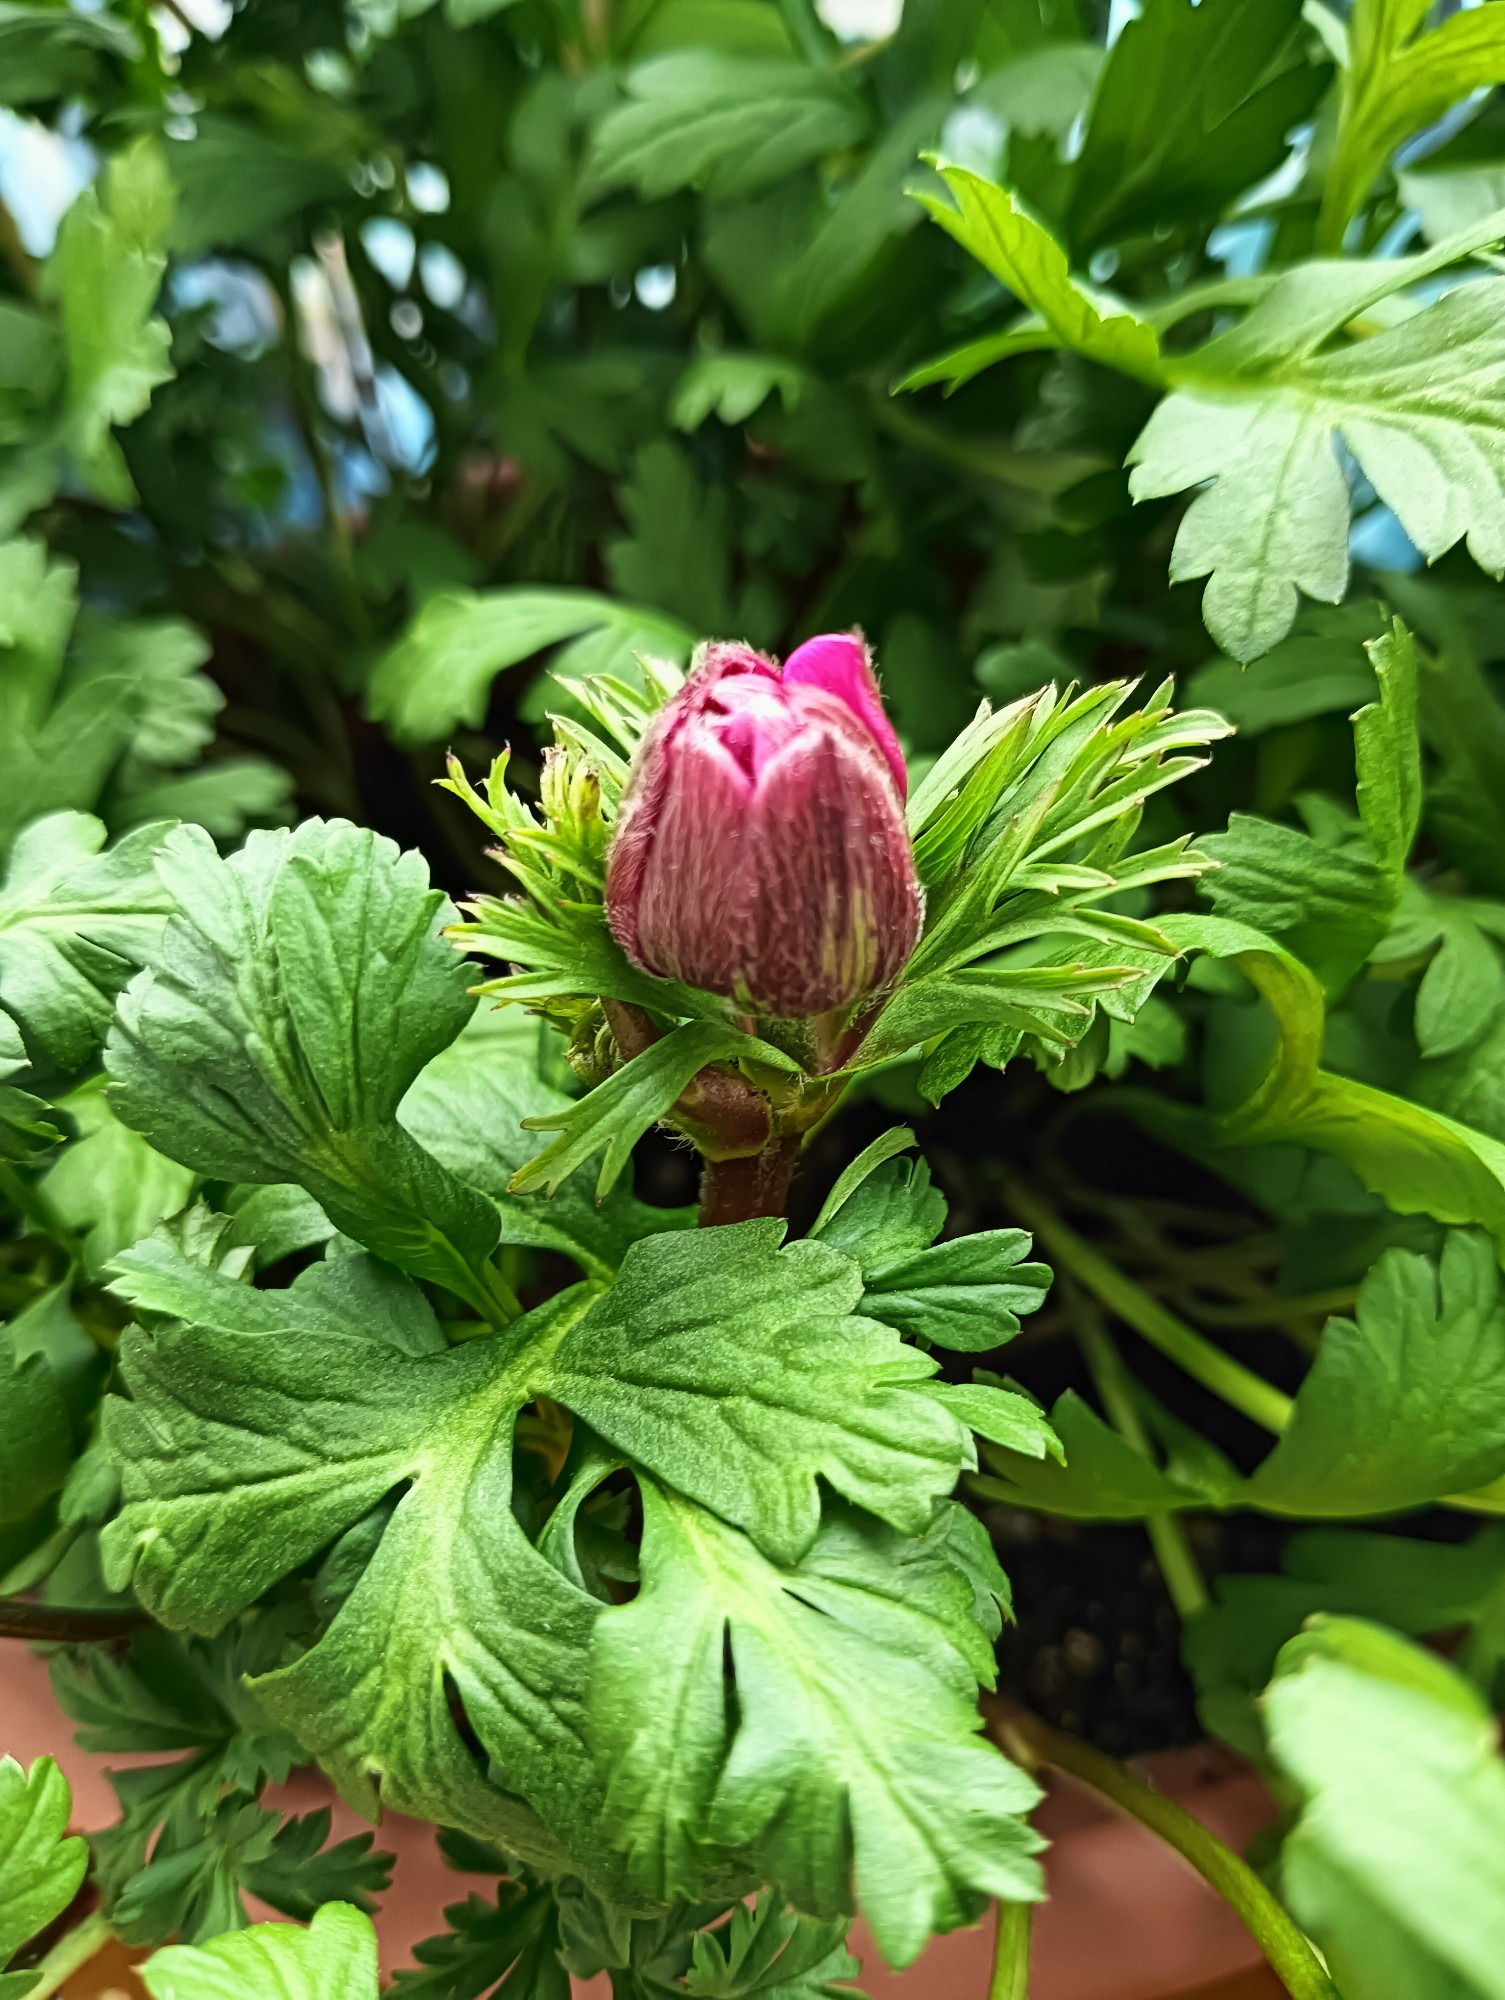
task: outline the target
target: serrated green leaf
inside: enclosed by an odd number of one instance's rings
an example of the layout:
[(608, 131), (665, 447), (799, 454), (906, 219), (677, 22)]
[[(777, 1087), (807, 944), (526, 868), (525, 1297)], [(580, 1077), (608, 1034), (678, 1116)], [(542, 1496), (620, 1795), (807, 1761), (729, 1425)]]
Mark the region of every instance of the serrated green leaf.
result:
[(88, 1866), (88, 1846), (81, 1837), (66, 1835), (72, 1803), (68, 1783), (50, 1758), (39, 1759), (27, 1772), (13, 1757), (0, 1758), (0, 1969), (34, 1936), (48, 1926), (72, 1902)]
[(293, 833), (256, 834), (227, 862), (200, 829), (183, 827), (164, 844), (157, 867), (178, 909), (152, 966), (122, 999), (108, 1053), (114, 1109), (161, 1153), (211, 1177), (249, 1183), (296, 1182), (318, 1201), (336, 1225), (388, 1258), (460, 1293), (489, 1318), (503, 1302), (487, 1260), (498, 1233), (495, 1204), (445, 1170), (396, 1120), (396, 1108), (420, 1069), (458, 1034), (472, 1011), (464, 964), (440, 935), (451, 909), (419, 858), (345, 822), (312, 820)]
[(1032, 1239), (1019, 1230), (979, 1232), (936, 1244), (947, 1214), (944, 1199), (931, 1185), (927, 1163), (890, 1160), (875, 1169), (816, 1234), (860, 1263), (865, 1287), (861, 1310), (912, 1339), (962, 1351), (981, 1352), (1001, 1345), (1019, 1331), (1019, 1315), (1039, 1308), (1051, 1279), (1048, 1267), (1026, 1262)]
[(1187, 1630), (1183, 1657), (1198, 1686), (1200, 1711), (1216, 1733), (1263, 1757), (1264, 1745), (1252, 1704), (1270, 1679), (1279, 1650), (1316, 1613), (1369, 1617), (1415, 1637), (1472, 1626), (1487, 1611), (1501, 1583), (1505, 1529), (1492, 1525), (1465, 1544), (1449, 1545), (1367, 1530), (1315, 1529), (1297, 1531), (1284, 1546), (1280, 1573), (1224, 1574), (1214, 1584), (1215, 1601)]
[[(990, 1895), (1029, 1900), (1041, 1893), (1033, 1836), (1020, 1818), (1037, 1796), (1033, 1783), (977, 1741), (970, 1587), (937, 1547), (933, 1594), (907, 1602), (887, 1579), (877, 1590), (860, 1545), (881, 1544), (887, 1532), (840, 1522), (828, 1569), (824, 1536), (797, 1570), (775, 1567), (735, 1530), (644, 1481), (643, 1589), (632, 1605), (606, 1613), (597, 1626), (590, 1701), (593, 1736), (611, 1769), (607, 1811), (636, 1883), (648, 1894), (693, 1893), (717, 1853), (753, 1847), (761, 1872), (806, 1912), (832, 1918), (851, 1909), (849, 1879), (889, 1963), (908, 1964), (932, 1931), (974, 1921)], [(728, 1706), (722, 1660), (729, 1639), (736, 1700)], [(875, 1711), (891, 1718), (881, 1733), (869, 1727)]]
[(862, 2000), (847, 1982), (862, 1969), (845, 1948), (845, 1922), (823, 1924), (791, 1912), (781, 1912), (776, 1898), (765, 1894), (753, 1907), (735, 1906), (724, 1929), (699, 1932), (694, 1938), (692, 1967), (685, 1976), (685, 1991), (697, 2000), (751, 2000), (754, 1995), (768, 2000)]
[[(529, 1350), (480, 1339), (444, 1353), (402, 1351), (357, 1315), (332, 1329), (320, 1300), (233, 1287), (262, 1322), (280, 1315), (282, 1331), (194, 1326), (126, 1336), (121, 1359), (135, 1400), (107, 1406), (106, 1437), (122, 1471), (126, 1506), (104, 1536), (108, 1569), (170, 1623), (212, 1631), (288, 1569), (310, 1558), (390, 1493), (402, 1494), (362, 1575), (322, 1637), (296, 1661), (255, 1681), (257, 1702), (321, 1759), (353, 1803), (374, 1813), (378, 1781), (386, 1804), (505, 1841), (510, 1850), (554, 1862), (560, 1851), (522, 1799), (568, 1828), (574, 1863), (586, 1867), (591, 1849), (591, 1771), (578, 1735), (584, 1651), (596, 1607), (530, 1548), (510, 1509), (512, 1426), (541, 1364)], [(523, 1339), (545, 1354), (590, 1302), (579, 1287), (526, 1321)], [(451, 1684), (510, 1790), (489, 1783), (458, 1730), (447, 1692)], [(320, 1385), (317, 1422), (288, 1422), (315, 1379)], [(384, 1658), (383, 1674), (369, 1675), (373, 1648)]]
[(737, 614), (732, 599), (729, 521), (725, 495), (715, 488), (706, 489), (688, 455), (665, 438), (643, 447), (633, 458), (631, 477), (617, 489), (617, 503), (632, 532), (607, 544), (605, 554), (613, 586), (622, 598), (654, 604), (689, 632), (713, 633), (727, 629)]
[(1486, 386), (1498, 364), (1500, 296), (1495, 280), (1463, 285), (1387, 331), (1338, 350), (1317, 352), (1335, 310), (1348, 317), (1356, 293), (1308, 318), (1300, 281), (1320, 299), (1323, 267), (1313, 264), (1280, 279), (1243, 326), (1178, 365), (1179, 385), (1156, 410), (1131, 452), (1131, 492), (1138, 500), (1203, 487), (1183, 518), (1172, 555), (1172, 581), (1209, 576), (1202, 610), (1209, 630), (1225, 651), (1246, 662), (1269, 650), (1292, 625), (1300, 592), (1333, 603), (1343, 595), (1348, 575), (1348, 490), (1335, 453), (1335, 436), (1341, 438), (1418, 547), (1432, 560), (1465, 537), (1476, 562), (1493, 573), (1505, 568), (1505, 522), (1494, 468), (1505, 462), (1505, 429)]
[(964, 167), (940, 163), (937, 169), (951, 198), (949, 202), (919, 189), (915, 195), (931, 216), (1005, 286), (1034, 317), (1015, 330), (969, 345), (908, 376), (900, 386), (908, 390), (941, 380), (957, 387), (988, 365), (1011, 354), (1059, 346), (1153, 383), (1162, 379), (1158, 335), (1129, 308), (1110, 301), (1070, 276), (1065, 250), (1014, 194)]
[(1219, 1117), (1185, 1111), (1162, 1100), (1138, 1099), (1135, 1110), (1149, 1125), (1212, 1146), (1295, 1142), (1339, 1157), (1398, 1214), (1425, 1214), (1447, 1224), (1479, 1223), (1505, 1244), (1505, 1146), (1484, 1133), (1392, 1093), (1321, 1069), (1318, 1064), (1326, 1017), (1315, 975), (1263, 934), (1225, 919), (1175, 916), (1165, 920), (1166, 933), (1184, 949), (1199, 949), (1234, 960), (1270, 1005), (1280, 1028), (1280, 1039), (1260, 1079), (1244, 1101)]
[(1473, 92), (1505, 79), (1505, 25), (1485, 8), (1425, 27), (1429, 11), (1404, 0), (1359, 0), (1353, 11), (1349, 35), (1350, 60), (1344, 73), (1335, 154), (1325, 178), (1318, 237), (1324, 248), (1336, 250), (1348, 224), (1392, 153), (1408, 138)]
[(592, 184), (600, 192), (628, 184), (649, 200), (691, 186), (721, 200), (748, 195), (825, 153), (853, 144), (863, 137), (867, 121), (862, 104), (838, 76), (793, 60), (757, 59), (692, 48), (661, 55), (635, 67), (626, 78), (628, 101), (609, 112), (595, 133), (589, 168)]
[(786, 1225), (776, 1220), (652, 1238), (629, 1249), (616, 1284), (561, 1341), (551, 1366), (551, 1394), (582, 1417), (594, 1431), (664, 1481), (743, 1528), (772, 1555), (792, 1562), (809, 1545), (820, 1516), (817, 1477), (906, 1532), (919, 1533), (961, 1469), (965, 1440), (957, 1421), (912, 1391), (936, 1366), (870, 1318), (855, 1317), (863, 1284), (852, 1261), (821, 1244), (802, 1241), (780, 1248)]
[(1339, 994), (1347, 987), (1389, 929), (1398, 885), (1386, 873), (1356, 824), (1342, 843), (1317, 839), (1294, 828), (1241, 813), (1232, 814), (1226, 833), (1209, 836), (1202, 845), (1218, 866), (1200, 887), (1221, 917), (1250, 925), (1281, 941), (1317, 974), (1328, 993)]
[(1310, 1517), (1395, 1512), (1491, 1481), (1505, 1472), (1505, 1421), (1496, 1420), (1505, 1400), (1505, 1303), (1495, 1248), (1481, 1232), (1451, 1231), (1438, 1262), (1397, 1248), (1373, 1265), (1360, 1290), (1354, 1318), (1329, 1320), (1313, 1365), (1298, 1395), (1289, 1427), (1249, 1483), (1250, 1501), (1275, 1511)]
[(448, 1932), (418, 1943), (412, 1951), (420, 1969), (399, 1968), (391, 1990), (398, 2000), (469, 2000), (481, 1993), (499, 2000), (570, 2000), (571, 1982), (559, 1957), (558, 1922), (554, 1898), (547, 1887), (516, 1881), (501, 1881), (494, 1901), (475, 1895), (445, 1909)]
[(984, 1446), (981, 1455), (989, 1473), (975, 1475), (969, 1485), (983, 1496), (1069, 1518), (1092, 1520), (1141, 1520), (1177, 1510), (1236, 1504), (1240, 1483), (1231, 1466), (1211, 1458), (1203, 1468), (1160, 1466), (1110, 1426), (1073, 1390), (1066, 1391), (1050, 1410), (1049, 1429), (1061, 1448), (1049, 1455), (1006, 1447), (1002, 1440)]
[(1217, 710), (1246, 738), (1333, 712), (1349, 713), (1373, 699), (1375, 681), (1362, 644), (1384, 629), (1378, 606), (1360, 601), (1333, 608), (1311, 604), (1302, 608), (1288, 637), (1250, 666), (1219, 657), (1197, 671), (1186, 685), (1187, 698), (1196, 705)]
[(1064, 1464), (1064, 1448), (1040, 1407), (1027, 1396), (998, 1386), (992, 1381), (975, 1380), (971, 1383), (932, 1382), (922, 1386), (923, 1392), (938, 1401), (972, 1431), (991, 1443), (1034, 1458), (1053, 1457)]
[[(177, 1314), (180, 1323), (125, 1335), (120, 1361), (133, 1401), (109, 1403), (104, 1430), (123, 1479), (125, 1507), (103, 1536), (107, 1572), (170, 1623), (210, 1632), (389, 1498), (400, 1495), (365, 1566), (323, 1636), (293, 1664), (254, 1681), (257, 1702), (327, 1764), (352, 1800), (370, 1809), (377, 1778), (384, 1798), (554, 1863), (560, 1851), (517, 1799), (528, 1799), (569, 1847), (576, 1868), (592, 1866), (599, 1814), (580, 1730), (585, 1644), (599, 1607), (529, 1546), (509, 1508), (513, 1424), (524, 1403), (543, 1393), (583, 1416), (600, 1435), (792, 1557), (808, 1543), (818, 1517), (817, 1476), (919, 1532), (963, 1465), (967, 1441), (958, 1420), (911, 1389), (933, 1366), (872, 1322), (850, 1317), (861, 1283), (855, 1268), (822, 1245), (798, 1244), (775, 1256), (781, 1224), (753, 1224), (638, 1243), (613, 1290), (594, 1303), (589, 1286), (563, 1294), (507, 1332), (445, 1351), (429, 1310), (412, 1287), (387, 1277), (379, 1300), (343, 1259), (280, 1293), (254, 1289), (148, 1242), (121, 1259), (122, 1282), (140, 1311)], [(452, 1684), (509, 1791), (485, 1783), (457, 1729), (445, 1687)], [(368, 1674), (373, 1646), (386, 1662), (379, 1679)]]
[(1402, 1989), (1460, 2000), (1462, 1995), (1505, 1995), (1505, 1767), (1498, 1755), (1494, 1717), (1468, 1681), (1441, 1658), (1379, 1627), (1354, 1619), (1319, 1617), (1284, 1648), (1263, 1705), (1272, 1756), (1303, 1797), (1303, 1813), (1284, 1845), (1280, 1869), (1284, 1892), (1299, 1922), (1316, 1938), (1346, 1993), (1368, 2000)]
[(14, 1324), (0, 1327), (0, 1525), (25, 1521), (63, 1484), (74, 1449), (74, 1433), (64, 1386), (44, 1353), (21, 1345)]
[(727, 426), (741, 425), (777, 391), (786, 410), (796, 406), (808, 380), (800, 366), (774, 356), (751, 353), (727, 352), (699, 357), (689, 365), (676, 387), (668, 416), (676, 428), (688, 432), (697, 430), (713, 412)]
[(151, 2000), (378, 2000), (377, 1936), (368, 1917), (348, 1905), (330, 1904), (318, 1911), (306, 1929), (290, 1924), (262, 1924), (201, 1946), (171, 1946), (153, 1955), (141, 1970)]
[(46, 294), (58, 303), (67, 358), (66, 420), (63, 435), (89, 482), (112, 505), (130, 505), (135, 492), (111, 431), (131, 422), (146, 409), (154, 389), (172, 378), (169, 329), (153, 311), (166, 267), (165, 244), (172, 215), (172, 186), (160, 147), (144, 138), (110, 160), (98, 186), (84, 189), (64, 218), (43, 278)]
[(159, 825), (140, 828), (102, 852), (107, 832), (100, 821), (82, 813), (59, 812), (31, 822), (16, 839), (0, 890), (0, 999), (28, 1042), (63, 1069), (78, 1069), (97, 1051), (109, 1025), (114, 997), (156, 948), (172, 902), (151, 866), (167, 829)]

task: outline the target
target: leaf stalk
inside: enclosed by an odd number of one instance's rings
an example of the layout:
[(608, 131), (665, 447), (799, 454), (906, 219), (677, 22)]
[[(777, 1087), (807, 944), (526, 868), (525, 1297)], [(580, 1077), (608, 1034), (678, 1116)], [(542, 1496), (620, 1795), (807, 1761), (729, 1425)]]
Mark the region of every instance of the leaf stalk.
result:
[(1005, 1750), (1028, 1769), (1047, 1764), (1078, 1780), (1146, 1827), (1176, 1851), (1218, 1893), (1245, 1925), (1293, 2000), (1341, 2000), (1312, 1945), (1255, 1871), (1188, 1811), (1094, 1747), (1059, 1730), (1031, 1712), (996, 1702), (989, 1704), (991, 1730)]

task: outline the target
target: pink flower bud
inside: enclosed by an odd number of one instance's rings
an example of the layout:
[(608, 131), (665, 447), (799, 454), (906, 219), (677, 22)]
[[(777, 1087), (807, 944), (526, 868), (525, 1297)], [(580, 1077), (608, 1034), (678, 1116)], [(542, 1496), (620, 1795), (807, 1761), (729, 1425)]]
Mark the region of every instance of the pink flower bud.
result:
[(862, 641), (851, 635), (826, 635), (800, 646), (783, 668), (743, 645), (712, 643), (680, 692), (657, 715), (638, 752), (607, 861), (606, 908), (612, 931), (635, 967), (733, 998), (773, 1016), (807, 1017), (850, 1004), (891, 981), (906, 963), (918, 938), (923, 904), (903, 813), (906, 771)]

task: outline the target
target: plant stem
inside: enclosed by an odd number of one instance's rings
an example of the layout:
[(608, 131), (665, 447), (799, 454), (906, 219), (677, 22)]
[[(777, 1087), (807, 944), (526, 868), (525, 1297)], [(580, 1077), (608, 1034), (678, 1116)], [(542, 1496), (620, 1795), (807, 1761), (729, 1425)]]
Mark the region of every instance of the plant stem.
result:
[(994, 1705), (995, 1730), (1006, 1749), (1027, 1766), (1050, 1765), (1078, 1779), (1149, 1829), (1181, 1855), (1235, 1911), (1294, 2000), (1341, 2000), (1310, 1943), (1256, 1873), (1237, 1855), (1186, 1810), (1092, 1746), (1058, 1730), (1030, 1712)]
[(34, 1983), (27, 1988), (27, 2000), (50, 2000), (73, 1975), (93, 1958), (112, 1940), (114, 1933), (102, 1910), (96, 1910), (60, 1938), (34, 1970)]
[(1027, 2000), (1033, 1905), (1028, 1903), (1001, 1903), (997, 1904), (995, 1940), (992, 1971), (987, 2000)]
[(1010, 1176), (1003, 1182), (1006, 1199), (1054, 1259), (1114, 1314), (1214, 1394), (1277, 1436), (1289, 1425), (1293, 1400), (1189, 1327), (1135, 1283), (1060, 1218), (1049, 1202)]
[(31, 1603), (16, 1599), (0, 1599), (0, 1638), (14, 1638), (33, 1642), (86, 1643), (122, 1637), (149, 1622), (144, 1611), (61, 1607)]
[(757, 1154), (723, 1161), (705, 1160), (699, 1218), (700, 1226), (718, 1226), (763, 1217), (782, 1217), (786, 1211), (788, 1196), (801, 1149), (798, 1134), (776, 1137)]
[[(1129, 1443), (1154, 1463), (1151, 1443), (1134, 1398), (1132, 1382), (1096, 1304), (1067, 1279), (1064, 1296), (1074, 1329), (1109, 1419)], [(1207, 1609), (1211, 1599), (1179, 1517), (1166, 1513), (1147, 1516), (1144, 1525), (1171, 1599), (1182, 1621), (1188, 1621)]]

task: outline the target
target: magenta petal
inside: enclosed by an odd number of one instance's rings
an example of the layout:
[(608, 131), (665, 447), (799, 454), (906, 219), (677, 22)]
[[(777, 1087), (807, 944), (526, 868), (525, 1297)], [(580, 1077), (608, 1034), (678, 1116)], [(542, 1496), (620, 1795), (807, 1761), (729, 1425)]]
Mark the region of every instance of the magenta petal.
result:
[(785, 684), (816, 686), (836, 695), (856, 714), (882, 751), (892, 771), (901, 799), (907, 797), (907, 771), (898, 739), (886, 715), (865, 643), (853, 633), (819, 635), (798, 647), (785, 662), (782, 678)]

